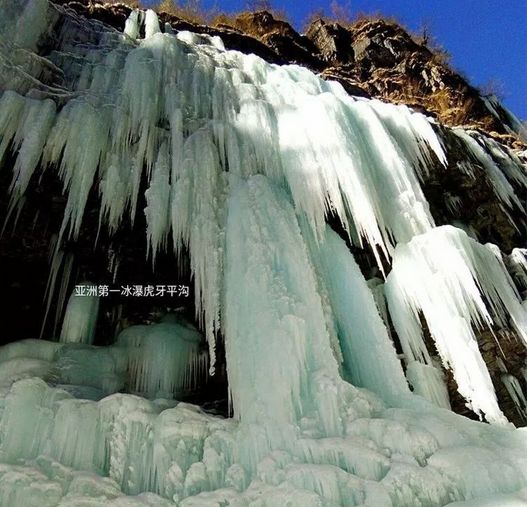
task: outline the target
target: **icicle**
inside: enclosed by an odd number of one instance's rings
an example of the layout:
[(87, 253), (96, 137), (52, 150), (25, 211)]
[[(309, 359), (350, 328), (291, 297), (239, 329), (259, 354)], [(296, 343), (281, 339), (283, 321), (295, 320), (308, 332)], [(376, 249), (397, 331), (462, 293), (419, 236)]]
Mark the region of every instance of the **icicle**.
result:
[(18, 152), (16, 161), (13, 170), (13, 178), (10, 189), (11, 197), (10, 208), (12, 208), (26, 191), (27, 187), (41, 157), (43, 148), (48, 136), (53, 122), (55, 118), (55, 103), (51, 100), (47, 100), (39, 101), (26, 98), (23, 117), (18, 128), (18, 132), (14, 139), (14, 147)]
[(56, 309), (54, 326), (53, 331), (53, 336), (55, 336), (56, 332), (61, 316), (62, 316), (70, 282), (74, 259), (74, 255), (72, 253), (68, 253), (64, 261), (63, 272), (57, 300), (56, 305)]
[(45, 311), (41, 327), (40, 338), (43, 336), (52, 301), (55, 293), (55, 288), (58, 275), (60, 268), (61, 268), (64, 256), (64, 252), (59, 247), (59, 241), (57, 236), (53, 236), (50, 242), (49, 260), (51, 265), (44, 296), (45, 306)]
[(327, 227), (324, 238), (319, 244), (317, 264), (321, 267), (321, 277), (327, 288), (344, 357), (344, 366), (351, 380), (354, 385), (367, 388), (388, 400), (394, 400), (408, 393), (408, 389), (401, 366), (397, 358), (395, 350), (380, 316), (373, 297), (358, 267), (343, 240)]
[(49, 12), (49, 3), (45, 0), (28, 0), (23, 3), (22, 12), (19, 16), (18, 22), (11, 26), (12, 33), (7, 32), (7, 36), (13, 40), (14, 45), (27, 49), (32, 50), (36, 49), (37, 42), (43, 33), (49, 29), (49, 24), (52, 18)]
[(527, 420), (527, 400), (525, 396), (521, 386), (517, 378), (510, 374), (505, 374), (500, 377), (514, 403), (517, 410), (520, 416), (525, 420)]
[[(183, 148), (184, 158), (183, 167), (172, 168), (177, 172), (172, 195), (172, 216), (173, 234), (176, 252), (180, 251), (183, 245), (188, 245), (190, 251), (191, 267), (194, 276), (196, 315), (205, 332), (209, 345), (211, 372), (214, 373), (215, 357), (215, 337), (219, 328), (220, 316), (220, 297), (223, 260), (224, 179), (220, 171), (218, 155), (209, 131), (200, 130), (188, 138)], [(178, 149), (179, 140), (173, 140), (173, 149)]]
[(139, 23), (140, 19), (141, 11), (134, 9), (130, 14), (126, 21), (123, 33), (132, 39), (139, 39)]
[(406, 372), (406, 377), (413, 388), (413, 392), (423, 397), (440, 407), (450, 409), (450, 403), (449, 396), (443, 372), (437, 367), (430, 364), (424, 364), (418, 361), (412, 361), (407, 365)]
[(398, 114), (393, 114), (389, 108), (386, 108), (383, 102), (378, 100), (373, 100), (369, 102), (386, 124), (392, 136), (400, 141), (397, 146), (418, 171), (420, 176), (428, 174), (430, 167), (433, 167), (435, 162), (428, 151), (425, 147), (429, 148), (441, 165), (447, 167), (447, 159), (445, 151), (445, 147), (434, 131), (432, 120), (419, 113), (414, 113), (405, 105), (396, 105)]
[[(497, 196), (510, 208), (514, 205), (520, 210), (524, 209), (512, 186), (496, 163), (480, 144), (464, 130), (459, 128), (454, 130), (457, 136), (464, 141), (464, 143), (470, 151), (478, 163), (482, 166), (485, 171), (486, 176), (493, 187)], [(522, 183), (526, 184), (525, 178)]]
[(148, 39), (156, 34), (161, 32), (158, 18), (157, 14), (152, 10), (148, 9), (145, 16), (145, 39)]
[(149, 398), (166, 397), (171, 398), (191, 391), (198, 386), (206, 371), (206, 360), (200, 349), (201, 335), (193, 327), (183, 324), (176, 319), (169, 320), (165, 318), (164, 322), (149, 326), (132, 326), (121, 332), (117, 339), (117, 345), (128, 349), (128, 371), (129, 379), (128, 384), (133, 392), (141, 393)]
[(117, 252), (110, 248), (108, 254), (108, 270), (112, 275), (112, 282), (115, 283), (120, 264), (120, 258)]
[(169, 165), (169, 156), (167, 144), (163, 143), (158, 153), (158, 157), (155, 165), (149, 187), (145, 194), (147, 205), (145, 209), (145, 213), (147, 225), (148, 251), (151, 248), (152, 261), (154, 265), (156, 256), (159, 249), (166, 247), (166, 240), (168, 233), (170, 198)]
[(83, 287), (84, 295), (77, 295), (75, 290), (71, 295), (67, 305), (60, 337), (60, 341), (64, 343), (93, 343), (97, 321), (99, 305), (98, 286), (86, 282), (78, 285), (78, 287)]
[[(26, 201), (26, 196), (21, 197), (16, 206), (16, 212), (15, 216), (11, 230), (11, 236), (13, 236), (16, 230), (17, 225), (24, 206)], [(10, 216), (10, 211), (6, 215), (6, 216), (0, 232), (0, 237), (3, 236), (7, 227)]]
[(523, 248), (515, 248), (507, 258), (508, 265), (510, 266), (510, 270), (513, 277), (523, 289), (527, 289), (527, 249)]
[(525, 141), (527, 140), (527, 130), (523, 123), (509, 110), (501, 103), (495, 95), (491, 94), (491, 95), (481, 97), (485, 105), (492, 115), (502, 123), (505, 117), (504, 127), (512, 134), (516, 134)]

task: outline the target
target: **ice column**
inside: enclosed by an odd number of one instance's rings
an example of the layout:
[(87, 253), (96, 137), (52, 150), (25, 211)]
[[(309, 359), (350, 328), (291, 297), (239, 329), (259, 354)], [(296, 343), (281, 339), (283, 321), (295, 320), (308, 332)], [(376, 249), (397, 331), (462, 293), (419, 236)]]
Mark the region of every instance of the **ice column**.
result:
[(73, 343), (85, 343), (89, 344), (93, 343), (94, 335), (97, 322), (99, 303), (99, 297), (97, 292), (98, 286), (87, 283), (78, 285), (84, 287), (85, 295), (78, 295), (74, 292), (69, 299), (64, 318), (60, 338), (60, 342)]
[(244, 182), (237, 182), (229, 201), (226, 238), (225, 311), (225, 338), (229, 380), (235, 416), (244, 422), (285, 424), (295, 422), (315, 409), (313, 393), (314, 380), (318, 373), (324, 372), (332, 378), (338, 378), (338, 370), (326, 328), (322, 302), (319, 295), (314, 271), (292, 207), (286, 194), (272, 185), (265, 176), (255, 176)]

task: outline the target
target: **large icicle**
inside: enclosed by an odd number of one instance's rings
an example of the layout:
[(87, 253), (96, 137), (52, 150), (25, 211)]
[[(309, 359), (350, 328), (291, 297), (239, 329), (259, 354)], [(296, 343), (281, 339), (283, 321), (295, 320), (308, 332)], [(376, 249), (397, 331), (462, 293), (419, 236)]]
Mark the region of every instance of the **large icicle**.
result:
[(327, 228), (323, 240), (313, 249), (321, 281), (327, 289), (343, 355), (346, 373), (354, 385), (367, 388), (387, 400), (394, 400), (409, 392), (401, 366), (385, 326), (379, 314), (373, 295), (345, 243), (336, 233)]
[(492, 326), (496, 323), (503, 326), (510, 320), (523, 340), (527, 342), (527, 316), (520, 303), (519, 297), (502, 262), (491, 250), (469, 238), (462, 230), (446, 225), (414, 238), (410, 243), (397, 245), (392, 270), (386, 284), (386, 293), (392, 318), (408, 362), (416, 360), (430, 364), (430, 358), (423, 340), (423, 333), (419, 317), (421, 311), (445, 366), (452, 369), (460, 391), (475, 412), (483, 413), (490, 422), (503, 423), (507, 422), (498, 406), (494, 389), (486, 366), (478, 349), (473, 327)]
[(498, 152), (495, 145), (489, 143), (490, 151), (494, 151), (501, 160), (505, 168), (505, 172), (498, 166), (492, 157), (484, 147), (478, 142), (477, 138), (473, 137), (461, 128), (456, 128), (454, 131), (458, 137), (464, 141), (464, 143), (474, 158), (483, 167), (486, 176), (493, 187), (496, 195), (500, 200), (510, 208), (514, 205), (520, 210), (524, 210), (520, 200), (516, 194), (513, 187), (505, 175), (508, 172), (511, 179), (515, 180), (524, 186), (527, 185), (527, 178), (524, 171), (518, 171), (517, 164), (512, 162), (506, 157), (504, 152)]

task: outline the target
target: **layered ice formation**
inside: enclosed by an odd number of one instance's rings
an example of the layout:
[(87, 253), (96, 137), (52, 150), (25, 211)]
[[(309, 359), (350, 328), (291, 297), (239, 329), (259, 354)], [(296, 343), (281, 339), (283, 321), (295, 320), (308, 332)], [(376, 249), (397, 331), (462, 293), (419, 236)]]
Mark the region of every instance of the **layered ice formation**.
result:
[[(491, 245), (482, 245), (452, 225), (437, 227), (420, 183), (431, 170), (445, 171), (449, 161), (438, 124), (406, 107), (351, 97), (336, 83), (322, 80), (303, 67), (270, 65), (256, 56), (226, 50), (219, 38), (184, 32), (163, 34), (155, 12), (132, 12), (122, 33), (41, 0), (7, 1), (0, 22), (0, 159), (14, 156), (9, 215), (21, 205), (30, 181), (48, 167), (61, 180), (67, 200), (52, 259), (49, 297), (59, 288), (59, 308), (66, 306), (60, 339), (20, 341), (0, 347), (0, 505), (8, 507), (105, 506), (359, 507), (525, 506), (527, 482), (527, 433), (510, 425), (500, 410), (490, 377), (478, 347), (475, 330), (509, 328), (527, 343), (526, 306), (521, 302), (527, 264), (524, 250), (516, 249), (506, 258)], [(173, 315), (153, 325), (126, 327), (111, 346), (94, 347), (98, 297), (73, 296), (64, 304), (72, 267), (61, 245), (80, 236), (89, 194), (94, 187), (99, 197), (100, 225), (113, 234), (123, 226), (125, 216), (137, 217), (140, 190), (146, 181), (145, 235), (152, 264), (160, 251), (173, 251), (175, 264), (188, 249), (194, 287), (197, 329)], [(470, 176), (477, 165), (506, 213), (521, 213), (524, 204), (516, 189), (526, 186), (525, 166), (507, 148), (461, 129), (453, 134), (471, 155), (459, 169)], [(178, 400), (215, 370), (217, 341), (224, 343), (232, 418), (217, 417)], [(468, 420), (451, 412), (443, 369), (450, 370), (467, 405), (493, 425)], [(349, 246), (374, 256), (380, 278), (365, 280)], [(519, 380), (505, 372), (502, 380), (525, 412), (525, 397)], [(429, 352), (432, 339), (443, 365)]]

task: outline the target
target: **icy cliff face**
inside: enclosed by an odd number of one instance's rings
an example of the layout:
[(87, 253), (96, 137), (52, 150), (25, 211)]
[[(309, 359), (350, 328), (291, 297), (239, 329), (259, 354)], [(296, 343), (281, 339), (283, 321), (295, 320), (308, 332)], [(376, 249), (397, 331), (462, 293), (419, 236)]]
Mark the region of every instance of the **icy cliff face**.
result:
[[(518, 290), (524, 282), (525, 260), (520, 249), (504, 260), (498, 248), (480, 244), (459, 227), (436, 226), (420, 183), (433, 166), (444, 170), (449, 157), (437, 124), (408, 108), (348, 96), (339, 84), (322, 80), (302, 67), (269, 65), (258, 57), (224, 49), (221, 39), (163, 28), (152, 11), (131, 13), (123, 34), (39, 0), (28, 0), (22, 8), (10, 1), (1, 22), (0, 157), (14, 156), (10, 214), (21, 205), (28, 183), (45, 169), (58, 172), (67, 200), (53, 255), (50, 294), (63, 258), (62, 245), (79, 237), (91, 188), (98, 193), (101, 226), (113, 234), (122, 229), (125, 215), (136, 218), (142, 184), (146, 182), (145, 234), (151, 263), (162, 250), (173, 250), (175, 262), (188, 249), (194, 282), (196, 320), (208, 341), (210, 374), (214, 373), (218, 337), (224, 342), (233, 418), (222, 419), (175, 400), (205, 376), (206, 362), (198, 331), (175, 317), (151, 326), (125, 328), (111, 347), (92, 347), (99, 300), (73, 295), (67, 303), (60, 341), (19, 341), (0, 350), (1, 408), (0, 435), (0, 497), (2, 504), (27, 507), (38, 496), (38, 506), (97, 505), (367, 506), (439, 506), (485, 497), (496, 506), (522, 501), (527, 487), (527, 439), (502, 414), (473, 329), (515, 330), (515, 339), (527, 341), (526, 311)], [(461, 170), (481, 169), (505, 214), (523, 212), (517, 189), (526, 186), (525, 168), (507, 149), (462, 130), (453, 134), (471, 155)], [(434, 341), (445, 369), (452, 369), (459, 391), (471, 408), (496, 426), (473, 422), (449, 412), (442, 370), (427, 348), (425, 334)], [(346, 242), (373, 255), (381, 279), (365, 280)], [(521, 409), (525, 399), (518, 378), (503, 377)], [(338, 223), (342, 238), (326, 224)]]

